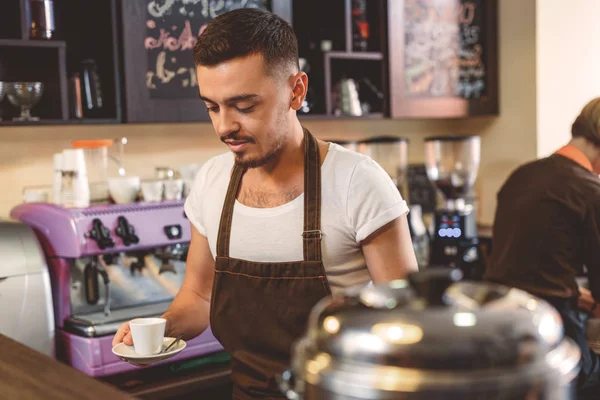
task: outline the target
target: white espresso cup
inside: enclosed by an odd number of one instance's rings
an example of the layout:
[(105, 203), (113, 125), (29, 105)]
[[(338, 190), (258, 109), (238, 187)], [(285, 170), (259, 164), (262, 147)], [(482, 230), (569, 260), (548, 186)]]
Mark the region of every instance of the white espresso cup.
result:
[(141, 183), (140, 177), (136, 176), (120, 176), (118, 177), (113, 177), (108, 179), (108, 187), (109, 193), (113, 199), (117, 204), (124, 204), (134, 202), (140, 189)]
[(151, 355), (160, 353), (162, 349), (163, 341), (166, 325), (166, 320), (162, 318), (138, 318), (130, 321), (130, 326), (135, 352), (140, 355)]
[(164, 181), (160, 180), (152, 180), (148, 181), (141, 182), (141, 188), (144, 201), (153, 202), (162, 201), (163, 197), (164, 187)]
[(170, 180), (165, 180), (164, 183), (165, 190), (164, 195), (165, 193), (165, 200), (179, 200), (182, 198), (183, 190), (183, 180), (179, 179), (174, 179)]

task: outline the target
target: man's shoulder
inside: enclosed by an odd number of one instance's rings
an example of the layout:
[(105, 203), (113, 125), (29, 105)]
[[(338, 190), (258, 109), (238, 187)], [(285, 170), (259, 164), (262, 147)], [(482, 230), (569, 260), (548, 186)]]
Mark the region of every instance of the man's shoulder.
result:
[(201, 173), (203, 173), (205, 178), (210, 178), (224, 174), (229, 175), (234, 164), (234, 155), (230, 152), (226, 152), (212, 157), (201, 167)]
[(574, 191), (579, 192), (584, 191), (586, 196), (589, 196), (595, 200), (599, 198), (600, 194), (600, 180), (597, 174), (590, 171), (575, 161), (560, 155), (554, 155), (550, 157), (560, 168), (556, 168), (562, 173), (559, 180), (564, 185), (571, 187)]
[(528, 161), (518, 166), (511, 171), (502, 186), (521, 185), (525, 182), (534, 182), (541, 183), (540, 178), (548, 177), (552, 174), (556, 173), (551, 159), (547, 157)]
[(337, 173), (351, 173), (356, 167), (362, 163), (372, 162), (371, 158), (365, 155), (355, 151), (349, 150), (335, 143), (329, 144), (328, 157), (331, 157), (331, 161), (329, 164), (330, 168)]
[(218, 182), (223, 181), (223, 177), (229, 177), (234, 163), (234, 157), (232, 153), (228, 152), (214, 156), (207, 160), (202, 166), (196, 176), (194, 184), (197, 188), (203, 191), (207, 188), (218, 188)]
[(354, 190), (355, 193), (363, 193), (370, 196), (376, 191), (382, 190), (387, 191), (389, 186), (393, 186), (393, 182), (387, 172), (375, 161), (370, 157), (365, 155), (342, 147), (336, 144), (331, 144), (329, 151), (330, 159), (324, 164), (323, 173), (323, 180), (325, 187), (339, 194), (347, 194), (348, 190)]

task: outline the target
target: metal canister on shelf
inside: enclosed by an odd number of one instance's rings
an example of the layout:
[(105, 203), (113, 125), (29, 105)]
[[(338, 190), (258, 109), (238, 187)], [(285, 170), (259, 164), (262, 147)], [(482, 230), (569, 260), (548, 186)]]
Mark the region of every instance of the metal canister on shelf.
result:
[(82, 75), (82, 80), (84, 99), (84, 113), (92, 117), (97, 117), (101, 114), (103, 107), (103, 95), (101, 81), (98, 72), (98, 67), (96, 61), (91, 59), (86, 59), (81, 62), (83, 70)]
[(69, 91), (70, 113), (70, 117), (75, 119), (79, 119), (83, 118), (82, 92), (81, 89), (81, 79), (79, 73), (74, 73), (69, 80)]
[(55, 30), (54, 5), (53, 0), (29, 0), (29, 13), (28, 15), (30, 31), (30, 39), (36, 39), (47, 40), (51, 39)]

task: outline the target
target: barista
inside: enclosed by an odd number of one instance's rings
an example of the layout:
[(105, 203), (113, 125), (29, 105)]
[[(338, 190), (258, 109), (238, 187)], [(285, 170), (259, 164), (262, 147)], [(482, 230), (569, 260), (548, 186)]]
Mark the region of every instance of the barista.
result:
[[(184, 334), (187, 341), (210, 326), (215, 336), (232, 356), (232, 376), (235, 399), (284, 398), (275, 379), (288, 365), (292, 343), (304, 332), (310, 311), (321, 298), (347, 287), (404, 278), (417, 267), (407, 222), (408, 207), (390, 178), (381, 167), (368, 157), (319, 140), (300, 124), (295, 112), (302, 107), (308, 88), (308, 76), (299, 70), (297, 42), (292, 27), (276, 15), (256, 9), (238, 9), (218, 16), (203, 31), (194, 50), (200, 96), (207, 108), (216, 133), (230, 151), (207, 161), (199, 172), (184, 206), (192, 231), (185, 278), (182, 287), (164, 316), (167, 321), (167, 336)], [(112, 342), (131, 344), (129, 325), (124, 323)]]
[[(595, 299), (600, 299), (600, 178), (600, 98), (596, 98), (586, 105), (572, 125), (572, 138), (569, 143), (548, 157), (527, 163), (514, 171), (501, 188), (497, 197), (497, 207), (493, 231), (493, 248), (490, 262), (485, 275), (486, 279), (525, 290), (550, 302), (559, 312), (563, 319), (566, 334), (577, 342), (582, 351), (581, 372), (578, 380), (579, 398), (600, 398), (600, 359), (586, 344), (586, 321), (590, 314), (599, 314)], [(579, 287), (575, 277), (587, 275), (591, 292)]]

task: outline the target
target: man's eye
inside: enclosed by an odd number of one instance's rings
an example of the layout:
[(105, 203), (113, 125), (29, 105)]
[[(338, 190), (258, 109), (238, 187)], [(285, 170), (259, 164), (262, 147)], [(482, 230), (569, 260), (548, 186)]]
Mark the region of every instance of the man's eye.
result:
[(242, 113), (248, 113), (252, 112), (255, 106), (253, 104), (252, 106), (244, 108), (242, 108), (236, 107), (237, 110)]
[(214, 113), (218, 112), (219, 108), (217, 107), (207, 107), (207, 111), (210, 113)]

